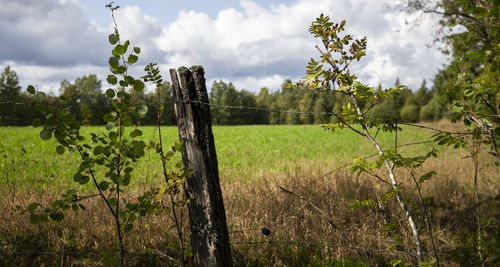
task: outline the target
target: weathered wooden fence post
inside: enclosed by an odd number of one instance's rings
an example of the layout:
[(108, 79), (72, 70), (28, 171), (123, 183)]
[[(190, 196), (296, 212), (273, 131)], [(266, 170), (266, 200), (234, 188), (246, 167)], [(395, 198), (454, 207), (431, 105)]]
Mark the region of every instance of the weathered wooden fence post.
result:
[(203, 66), (193, 66), (189, 69), (181, 66), (178, 70), (179, 76), (174, 68), (170, 70), (173, 90), (173, 98), (175, 102), (175, 112), (177, 117), (179, 138), (185, 144), (185, 150), (182, 155), (184, 166), (194, 171), (187, 179), (186, 195), (193, 199), (188, 203), (189, 219), (191, 226), (191, 243), (194, 256), (194, 262), (196, 266), (232, 266), (232, 261), (224, 206), (219, 182), (218, 165), (211, 126), (210, 107), (199, 102), (208, 103), (208, 98), (204, 75)]

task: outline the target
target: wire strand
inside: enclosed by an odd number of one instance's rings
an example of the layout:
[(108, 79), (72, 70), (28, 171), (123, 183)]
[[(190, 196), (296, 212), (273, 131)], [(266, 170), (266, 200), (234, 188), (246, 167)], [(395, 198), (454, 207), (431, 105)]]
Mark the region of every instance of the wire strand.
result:
[[(299, 115), (320, 116), (341, 116), (341, 113), (329, 112), (296, 111), (291, 111), (272, 108), (262, 107), (243, 106), (223, 105), (192, 100), (190, 101), (167, 101), (159, 103), (160, 105), (174, 104), (183, 103), (188, 104), (192, 103), (196, 104), (205, 105), (216, 108), (235, 109), (241, 110), (260, 111)], [(110, 104), (99, 105), (97, 104), (81, 104), (77, 105), (73, 104), (33, 102), (22, 102), (2, 101), (0, 105), (45, 105), (63, 108), (89, 108), (98, 107), (113, 108), (114, 106)], [(453, 132), (436, 128), (418, 124), (394, 120), (395, 123), (412, 127), (430, 130), (431, 131), (451, 134), (456, 135), (472, 135), (472, 132)], [(131, 106), (134, 107), (143, 105), (157, 107), (158, 103), (143, 103), (141, 104), (136, 104)]]

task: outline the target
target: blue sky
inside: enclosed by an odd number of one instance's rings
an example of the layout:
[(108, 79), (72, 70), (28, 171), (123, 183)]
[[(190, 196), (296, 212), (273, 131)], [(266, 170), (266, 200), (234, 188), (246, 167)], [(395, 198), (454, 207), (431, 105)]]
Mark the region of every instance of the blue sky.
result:
[[(313, 19), (322, 13), (329, 15), (336, 21), (347, 19), (346, 31), (358, 37), (366, 36), (368, 40), (367, 56), (352, 69), (364, 83), (376, 86), (380, 83), (385, 87), (392, 86), (398, 76), (402, 83), (415, 89), (419, 87), (423, 79), (431, 79), (447, 60), (433, 43), (437, 20), (420, 14), (409, 15), (399, 11), (394, 4), (397, 0), (283, 0), (199, 1), (119, 0), (114, 3), (120, 6), (116, 16), (122, 38), (130, 39), (131, 44), (142, 47), (141, 57), (131, 73), (142, 75), (144, 66), (151, 62), (157, 62), (165, 77), (169, 69), (185, 65), (204, 65), (208, 86), (216, 79), (234, 83), (237, 89), (244, 89), (256, 92), (263, 86), (277, 90), (285, 79), (297, 80), (304, 76), (305, 66), (309, 58), (319, 56), (314, 47), (317, 41), (306, 31)], [(60, 82), (64, 79), (70, 81), (87, 74), (97, 74), (106, 89), (105, 77), (108, 73), (107, 62), (112, 47), (107, 42), (107, 35), (112, 32), (110, 12), (105, 9), (106, 1), (76, 0), (0, 0), (0, 68), (10, 65), (20, 75), (21, 85), (35, 84), (44, 91), (57, 93)]]
[[(176, 19), (180, 10), (191, 10), (205, 13), (212, 18), (216, 18), (218, 11), (229, 8), (233, 8), (241, 11), (242, 9), (237, 0), (217, 0), (213, 1), (193, 0), (172, 1), (152, 0), (119, 0), (114, 2), (115, 5), (124, 6), (140, 6), (143, 12), (159, 20), (163, 25), (167, 25)], [(108, 11), (103, 3), (109, 3), (105, 1), (87, 0), (83, 0), (82, 2), (88, 10), (89, 18), (95, 21), (101, 26), (105, 26), (110, 23), (111, 19)], [(276, 5), (290, 3), (294, 1), (278, 0), (257, 0), (252, 2), (254, 2), (262, 6), (267, 7), (271, 5)]]

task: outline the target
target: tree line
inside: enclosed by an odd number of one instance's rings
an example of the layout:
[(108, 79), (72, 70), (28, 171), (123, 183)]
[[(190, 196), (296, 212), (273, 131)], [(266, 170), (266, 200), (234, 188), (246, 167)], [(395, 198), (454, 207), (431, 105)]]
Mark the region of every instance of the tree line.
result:
[[(331, 112), (340, 113), (346, 96), (339, 94), (334, 90), (328, 90), (321, 92), (302, 87), (290, 86), (291, 80), (284, 80), (280, 90), (272, 91), (265, 87), (256, 93), (245, 90), (239, 90), (230, 82), (214, 81), (209, 94), (212, 116), (213, 123), (217, 125), (283, 124), (315, 124), (336, 121), (336, 116), (316, 114), (299, 114), (302, 112), (327, 113)], [(0, 126), (17, 126), (30, 125), (35, 118), (39, 118), (40, 114), (36, 110), (36, 104), (41, 103), (70, 108), (75, 120), (87, 125), (104, 125), (103, 115), (113, 110), (111, 102), (103, 92), (101, 81), (93, 74), (82, 76), (71, 82), (64, 80), (60, 83), (59, 96), (47, 95), (42, 99), (34, 95), (26, 94), (19, 85), (19, 75), (8, 65), (0, 75)], [(373, 118), (386, 118), (406, 122), (431, 121), (440, 119), (447, 116), (447, 108), (448, 100), (444, 90), (435, 84), (430, 90), (424, 79), (421, 86), (416, 91), (405, 87), (397, 97), (384, 100), (373, 107), (369, 115)], [(149, 109), (147, 114), (143, 119), (135, 118), (135, 124), (140, 125), (155, 125), (157, 120), (157, 92), (134, 92), (132, 96), (134, 104), (147, 104)], [(164, 82), (160, 88), (161, 102), (164, 107), (161, 119), (163, 125), (175, 125), (176, 121), (173, 106), (171, 86), (169, 82)], [(445, 87), (441, 78), (436, 81)], [(221, 107), (219, 106), (232, 106), (233, 108)], [(399, 78), (394, 83), (399, 85)], [(254, 109), (247, 109), (243, 107), (249, 107)], [(377, 90), (382, 89), (380, 85)]]

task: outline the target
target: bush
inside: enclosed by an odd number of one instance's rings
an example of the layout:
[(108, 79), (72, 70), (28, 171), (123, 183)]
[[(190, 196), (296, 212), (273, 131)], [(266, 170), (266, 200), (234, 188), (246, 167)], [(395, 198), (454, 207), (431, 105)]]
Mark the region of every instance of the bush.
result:
[(405, 122), (417, 122), (419, 118), (420, 112), (420, 111), (417, 105), (413, 104), (407, 104), (401, 109), (400, 114), (401, 119)]
[(436, 96), (431, 99), (431, 101), (421, 108), (420, 113), (420, 120), (423, 121), (432, 121), (437, 120), (443, 117), (443, 115), (445, 112), (445, 107), (441, 104), (441, 100), (439, 96)]

